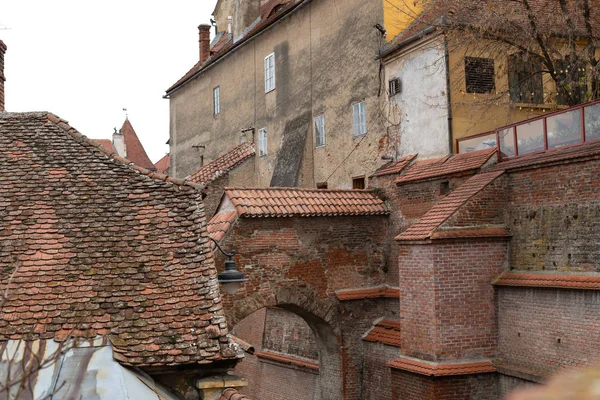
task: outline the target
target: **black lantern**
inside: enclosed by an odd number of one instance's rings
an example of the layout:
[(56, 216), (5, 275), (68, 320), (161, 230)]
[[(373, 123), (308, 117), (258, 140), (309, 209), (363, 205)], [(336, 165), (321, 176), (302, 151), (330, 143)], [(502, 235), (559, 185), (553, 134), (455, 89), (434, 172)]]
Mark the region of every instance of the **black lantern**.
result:
[(218, 282), (222, 284), (224, 289), (228, 294), (232, 295), (240, 289), (243, 283), (249, 280), (245, 278), (243, 273), (239, 272), (236, 267), (235, 261), (232, 259), (235, 254), (235, 249), (230, 253), (225, 252), (220, 246), (216, 240), (209, 238), (214, 242), (216, 246), (221, 252), (224, 255), (229, 258), (225, 262), (225, 269), (223, 273), (218, 274)]

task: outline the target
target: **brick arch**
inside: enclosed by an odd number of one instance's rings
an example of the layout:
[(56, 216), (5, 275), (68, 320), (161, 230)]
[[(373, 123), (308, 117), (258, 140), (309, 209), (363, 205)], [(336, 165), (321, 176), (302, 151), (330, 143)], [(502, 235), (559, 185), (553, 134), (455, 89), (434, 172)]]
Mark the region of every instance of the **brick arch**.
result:
[(343, 398), (344, 377), (341, 344), (342, 343), (338, 312), (337, 301), (333, 298), (325, 298), (319, 297), (316, 291), (309, 286), (279, 286), (271, 287), (268, 293), (263, 292), (245, 296), (236, 296), (235, 301), (225, 303), (225, 313), (231, 328), (248, 316), (264, 307), (272, 307), (276, 306), (291, 312), (303, 318), (314, 334), (319, 355), (320, 374), (318, 398), (324, 400), (338, 400)]

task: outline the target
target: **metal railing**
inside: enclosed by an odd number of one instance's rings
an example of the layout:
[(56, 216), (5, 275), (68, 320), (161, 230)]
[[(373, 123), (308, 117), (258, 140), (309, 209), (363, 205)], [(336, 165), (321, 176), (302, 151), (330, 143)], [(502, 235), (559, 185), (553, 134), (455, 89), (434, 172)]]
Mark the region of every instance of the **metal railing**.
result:
[(600, 139), (600, 100), (587, 103), (550, 113), (501, 127), (491, 131), (467, 137), (456, 139), (458, 153), (460, 153), (494, 147), (498, 147), (499, 160), (523, 155)]

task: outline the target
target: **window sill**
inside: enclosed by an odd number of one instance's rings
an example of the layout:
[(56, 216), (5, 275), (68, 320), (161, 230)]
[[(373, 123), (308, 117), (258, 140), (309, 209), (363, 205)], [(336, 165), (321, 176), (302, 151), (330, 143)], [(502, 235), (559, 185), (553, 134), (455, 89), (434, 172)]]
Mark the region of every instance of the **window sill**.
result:
[(367, 135), (368, 132), (363, 134), (357, 135), (353, 134), (353, 139), (359, 139)]
[(275, 91), (276, 88), (273, 88), (269, 90), (265, 90), (265, 94), (271, 93), (271, 92)]
[(316, 149), (320, 148), (324, 148), (326, 146), (324, 145), (318, 145), (320, 146), (315, 146)]

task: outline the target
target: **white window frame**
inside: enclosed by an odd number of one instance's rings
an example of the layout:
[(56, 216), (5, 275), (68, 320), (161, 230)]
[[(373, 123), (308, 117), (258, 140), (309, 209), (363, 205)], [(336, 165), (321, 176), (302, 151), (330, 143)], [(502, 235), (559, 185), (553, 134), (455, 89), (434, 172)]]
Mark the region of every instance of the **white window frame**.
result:
[(366, 101), (362, 101), (353, 104), (353, 136), (356, 137), (365, 135), (367, 133), (366, 108)]
[(314, 119), (314, 131), (315, 143), (315, 147), (321, 147), (325, 146), (326, 141), (325, 140), (325, 133), (324, 114), (319, 114)]
[(265, 57), (264, 62), (265, 84), (265, 93), (271, 92), (271, 91), (275, 90), (276, 86), (275, 63), (275, 54), (271, 53)]
[(216, 116), (220, 114), (220, 86), (218, 86), (213, 89), (213, 112), (214, 116)]
[(267, 127), (259, 129), (258, 134), (258, 143), (259, 157), (262, 157), (267, 155), (268, 154), (267, 145)]

